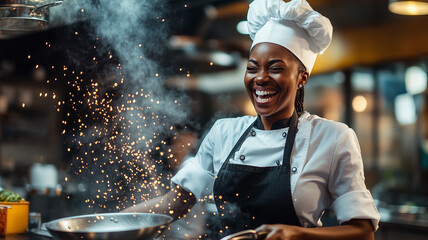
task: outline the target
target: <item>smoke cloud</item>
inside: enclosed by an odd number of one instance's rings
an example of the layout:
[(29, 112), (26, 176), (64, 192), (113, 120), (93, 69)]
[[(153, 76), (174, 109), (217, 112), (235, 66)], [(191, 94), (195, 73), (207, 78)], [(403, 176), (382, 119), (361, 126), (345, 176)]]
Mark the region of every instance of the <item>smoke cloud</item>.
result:
[[(86, 76), (83, 72), (79, 78), (92, 78), (84, 81), (71, 81), (71, 87), (76, 94), (68, 94), (75, 97), (70, 99), (68, 104), (72, 105), (70, 116), (79, 118), (72, 121), (75, 126), (68, 128), (69, 151), (73, 159), (73, 171), (89, 185), (86, 189), (88, 196), (85, 202), (91, 207), (96, 207), (110, 211), (119, 210), (152, 197), (159, 195), (168, 190), (171, 173), (162, 171), (174, 157), (164, 139), (175, 134), (175, 125), (185, 123), (188, 113), (184, 104), (186, 97), (164, 88), (164, 72), (153, 58), (161, 56), (168, 36), (166, 31), (168, 20), (163, 17), (166, 12), (166, 1), (152, 0), (100, 0), (96, 1), (80, 0), (66, 0), (62, 5), (51, 8), (51, 23), (55, 26), (80, 22), (87, 24), (87, 30), (96, 44), (98, 51), (103, 52), (107, 59), (114, 59), (94, 76)], [(93, 60), (100, 64), (102, 58)]]

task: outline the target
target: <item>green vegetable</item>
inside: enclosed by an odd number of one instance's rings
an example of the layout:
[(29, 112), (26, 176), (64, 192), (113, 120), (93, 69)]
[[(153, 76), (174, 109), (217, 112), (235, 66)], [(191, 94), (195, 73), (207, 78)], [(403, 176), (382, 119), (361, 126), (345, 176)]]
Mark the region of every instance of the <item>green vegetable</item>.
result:
[(3, 190), (1, 191), (0, 192), (0, 202), (18, 202), (23, 199), (20, 195), (9, 190)]
[(9, 196), (13, 194), (13, 192), (8, 190), (4, 190), (0, 191), (0, 201), (5, 201)]

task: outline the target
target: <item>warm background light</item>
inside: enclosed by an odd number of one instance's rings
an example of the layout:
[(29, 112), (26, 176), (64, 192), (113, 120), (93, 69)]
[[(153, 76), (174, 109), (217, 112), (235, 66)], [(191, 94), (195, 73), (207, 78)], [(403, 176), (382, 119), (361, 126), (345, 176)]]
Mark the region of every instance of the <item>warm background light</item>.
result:
[(396, 14), (405, 15), (424, 15), (428, 14), (428, 1), (424, 0), (412, 1), (394, 0), (390, 0), (389, 9), (392, 12)]
[(362, 112), (366, 110), (368, 105), (367, 100), (364, 96), (359, 95), (359, 96), (354, 97), (353, 101), (352, 102), (352, 106), (355, 112)]

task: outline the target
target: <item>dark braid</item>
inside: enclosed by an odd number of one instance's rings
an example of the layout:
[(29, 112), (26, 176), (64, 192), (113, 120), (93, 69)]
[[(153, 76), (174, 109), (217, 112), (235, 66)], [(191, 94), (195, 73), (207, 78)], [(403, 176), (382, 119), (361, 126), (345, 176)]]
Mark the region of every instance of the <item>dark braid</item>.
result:
[[(298, 88), (296, 95), (295, 102), (295, 108), (298, 115), (300, 118), (300, 116), (304, 111), (304, 86), (300, 87), (302, 88)], [(303, 64), (299, 61), (300, 63), (298, 76), (301, 73), (306, 71), (306, 69)]]
[(304, 87), (302, 87), (297, 90), (295, 102), (295, 108), (298, 115), (299, 117), (304, 111)]

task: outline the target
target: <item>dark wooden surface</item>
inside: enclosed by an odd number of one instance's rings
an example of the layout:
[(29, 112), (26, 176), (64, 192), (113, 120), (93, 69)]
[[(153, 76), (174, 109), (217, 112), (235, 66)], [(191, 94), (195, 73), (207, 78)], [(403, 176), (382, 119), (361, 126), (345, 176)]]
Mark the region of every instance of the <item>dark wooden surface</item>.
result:
[(27, 234), (22, 234), (8, 235), (4, 237), (0, 237), (0, 240), (51, 240), (54, 238), (45, 237), (31, 233), (25, 233)]

